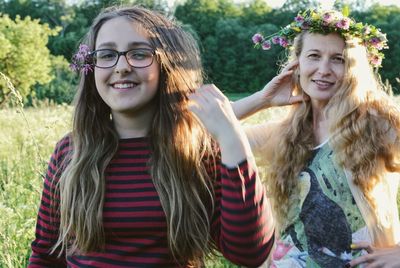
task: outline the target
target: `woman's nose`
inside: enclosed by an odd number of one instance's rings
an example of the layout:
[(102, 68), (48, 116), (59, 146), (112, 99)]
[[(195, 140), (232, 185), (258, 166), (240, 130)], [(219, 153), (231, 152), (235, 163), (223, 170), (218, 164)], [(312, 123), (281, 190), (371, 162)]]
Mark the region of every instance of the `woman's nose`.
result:
[(319, 60), (318, 67), (318, 73), (325, 76), (325, 75), (329, 75), (331, 72), (331, 68), (329, 60), (323, 59), (320, 62)]

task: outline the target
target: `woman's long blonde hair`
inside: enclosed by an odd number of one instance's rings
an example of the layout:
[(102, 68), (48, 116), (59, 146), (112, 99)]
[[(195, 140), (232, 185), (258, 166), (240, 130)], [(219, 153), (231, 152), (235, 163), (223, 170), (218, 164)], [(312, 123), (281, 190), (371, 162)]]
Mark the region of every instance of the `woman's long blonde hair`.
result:
[[(210, 241), (210, 219), (213, 211), (214, 195), (212, 180), (207, 174), (204, 160), (213, 158), (210, 138), (187, 109), (187, 95), (202, 83), (202, 66), (196, 41), (175, 23), (159, 14), (140, 7), (113, 7), (105, 10), (95, 19), (86, 37), (85, 43), (93, 50), (98, 32), (104, 23), (114, 18), (123, 17), (141, 25), (149, 34), (149, 41), (156, 51), (157, 59), (161, 66), (159, 86), (155, 102), (156, 110), (149, 135), (151, 143), (151, 159), (149, 163), (151, 174), (166, 216), (169, 248), (178, 262), (195, 264), (201, 262), (204, 255), (214, 248)], [(78, 252), (100, 251), (104, 249), (105, 237), (103, 222), (103, 207), (105, 195), (105, 170), (117, 151), (119, 139), (110, 117), (111, 111), (99, 95), (95, 87), (93, 72), (82, 76), (76, 97), (73, 130), (70, 136), (73, 150), (62, 173), (58, 187), (60, 198), (59, 212), (60, 216), (60, 231), (58, 241), (54, 248), (60, 247), (69, 254)]]
[[(398, 108), (384, 91), (372, 68), (369, 64), (365, 48), (359, 44), (359, 40), (345, 40), (345, 76), (339, 89), (329, 101), (325, 110), (325, 114), (329, 120), (330, 138), (329, 143), (335, 154), (335, 159), (339, 165), (352, 173), (354, 182), (363, 192), (373, 207), (373, 201), (370, 196), (373, 186), (380, 181), (383, 171), (400, 171), (400, 163), (398, 157), (400, 151), (398, 138), (400, 134), (400, 114)], [(285, 222), (288, 223), (287, 212), (295, 198), (291, 198), (298, 190), (298, 176), (312, 156), (312, 150), (315, 145), (313, 133), (312, 108), (310, 102), (304, 102), (293, 106), (288, 116), (279, 126), (281, 137), (273, 150), (275, 154), (268, 169), (269, 171), (267, 184), (272, 200), (277, 220), (281, 230), (286, 229)], [(298, 59), (302, 50), (304, 36), (309, 33), (304, 31), (295, 38), (294, 49), (289, 57), (289, 61)], [(296, 74), (293, 79), (297, 94), (303, 94)]]

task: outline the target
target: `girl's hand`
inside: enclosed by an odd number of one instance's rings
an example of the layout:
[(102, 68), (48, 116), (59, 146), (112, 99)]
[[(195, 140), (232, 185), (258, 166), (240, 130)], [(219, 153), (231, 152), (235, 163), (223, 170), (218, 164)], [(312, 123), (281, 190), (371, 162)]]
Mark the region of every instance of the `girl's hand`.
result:
[(400, 246), (394, 246), (386, 248), (377, 248), (372, 246), (368, 243), (362, 243), (352, 244), (352, 249), (364, 249), (369, 253), (354, 259), (345, 266), (347, 267), (355, 267), (361, 264), (366, 268), (396, 268), (400, 267)]
[(226, 96), (213, 84), (208, 84), (202, 86), (189, 96), (189, 110), (195, 114), (205, 127), (214, 137), (214, 138), (220, 142), (224, 137), (228, 136), (229, 132), (234, 131), (240, 125), (234, 114), (230, 103)]
[(194, 93), (189, 96), (189, 110), (194, 113), (208, 131), (218, 143), (221, 151), (221, 162), (230, 167), (233, 167), (245, 159), (253, 161), (253, 157), (249, 143), (243, 130), (232, 109), (231, 103), (229, 101), (215, 85), (203, 85)]
[(261, 95), (264, 99), (265, 103), (267, 107), (282, 106), (288, 105), (300, 102), (309, 97), (301, 95), (293, 96), (293, 80), (292, 76), (294, 72), (298, 65), (298, 61), (297, 60), (290, 63), (284, 68), (280, 74), (276, 76), (267, 84), (264, 87), (261, 91)]

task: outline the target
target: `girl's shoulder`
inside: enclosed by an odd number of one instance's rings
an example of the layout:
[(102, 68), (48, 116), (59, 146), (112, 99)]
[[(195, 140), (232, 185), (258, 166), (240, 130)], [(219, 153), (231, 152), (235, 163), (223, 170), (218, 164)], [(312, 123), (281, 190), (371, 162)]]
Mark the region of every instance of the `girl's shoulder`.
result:
[(63, 162), (67, 155), (68, 157), (72, 151), (72, 133), (68, 133), (64, 136), (56, 143), (54, 151), (52, 157), (53, 161), (60, 162), (58, 163)]

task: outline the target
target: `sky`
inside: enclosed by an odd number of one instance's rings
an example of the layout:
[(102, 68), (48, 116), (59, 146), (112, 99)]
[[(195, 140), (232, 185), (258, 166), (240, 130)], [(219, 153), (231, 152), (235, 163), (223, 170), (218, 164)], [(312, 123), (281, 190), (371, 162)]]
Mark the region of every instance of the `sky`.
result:
[[(400, 6), (400, 0), (364, 0), (368, 3), (375, 2), (379, 2), (379, 4), (384, 5), (395, 5)], [(268, 4), (269, 5), (274, 8), (278, 8), (281, 7), (286, 0), (265, 0)], [(324, 9), (328, 9), (331, 8), (335, 0), (319, 0), (317, 1), (321, 3), (321, 7)], [(172, 6), (176, 2), (181, 3), (185, 1), (183, 0), (168, 0), (169, 5)], [(81, 0), (67, 0), (67, 2), (72, 3), (76, 3), (80, 1)], [(247, 0), (233, 0), (238, 3), (242, 2), (249, 1)]]
[[(277, 8), (277, 7), (281, 7), (286, 0), (264, 0), (272, 7)], [(331, 8), (335, 0), (319, 0), (317, 1), (321, 3), (321, 6), (324, 10), (325, 8), (327, 9)], [(379, 4), (384, 5), (395, 5), (400, 6), (400, 0), (378, 0)], [(236, 2), (243, 2), (247, 0), (245, 0), (236, 0)], [(369, 2), (373, 2), (370, 0), (366, 0), (367, 4)], [(173, 0), (168, 0), (171, 1), (175, 1)]]

